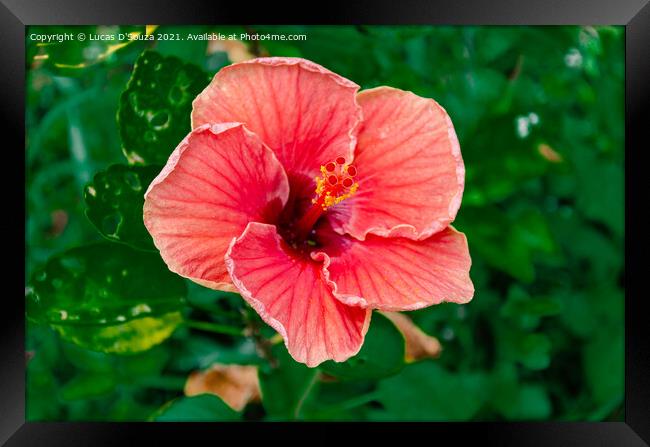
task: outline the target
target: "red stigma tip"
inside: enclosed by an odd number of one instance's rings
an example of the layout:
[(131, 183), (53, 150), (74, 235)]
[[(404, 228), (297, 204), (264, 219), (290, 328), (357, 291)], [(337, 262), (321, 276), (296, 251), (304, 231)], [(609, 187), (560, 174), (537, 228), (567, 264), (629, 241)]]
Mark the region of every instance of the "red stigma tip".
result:
[(354, 182), (353, 181), (351, 178), (345, 178), (342, 183), (344, 187), (348, 188), (352, 186)]
[(329, 172), (333, 172), (336, 168), (336, 164), (332, 162), (330, 162), (325, 165), (325, 169)]
[(355, 167), (351, 165), (347, 167), (347, 173), (350, 177), (354, 177), (356, 175), (357, 171)]
[(340, 165), (344, 165), (346, 161), (344, 157), (337, 157), (336, 159), (336, 163)]
[(336, 185), (338, 182), (338, 177), (334, 175), (332, 175), (328, 177), (328, 182), (332, 185)]

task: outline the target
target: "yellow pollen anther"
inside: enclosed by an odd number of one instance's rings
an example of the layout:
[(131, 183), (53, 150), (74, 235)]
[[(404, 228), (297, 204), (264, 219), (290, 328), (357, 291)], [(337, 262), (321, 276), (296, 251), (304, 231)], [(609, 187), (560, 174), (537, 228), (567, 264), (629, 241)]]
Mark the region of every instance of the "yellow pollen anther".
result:
[(357, 171), (354, 166), (346, 162), (345, 158), (339, 157), (333, 162), (329, 162), (320, 167), (321, 175), (315, 178), (316, 185), (315, 196), (312, 200), (312, 206), (307, 208), (303, 215), (292, 226), (292, 232), (295, 239), (301, 241), (308, 241), (308, 236), (323, 213), (328, 208), (339, 203), (353, 195), (358, 190), (358, 183), (354, 182)]
[(315, 179), (316, 183), (315, 197), (311, 202), (315, 204), (320, 204), (323, 210), (339, 203), (355, 194), (358, 188), (358, 183), (354, 182), (353, 178), (357, 171), (355, 167), (349, 164), (336, 164), (331, 162), (320, 167), (321, 175)]

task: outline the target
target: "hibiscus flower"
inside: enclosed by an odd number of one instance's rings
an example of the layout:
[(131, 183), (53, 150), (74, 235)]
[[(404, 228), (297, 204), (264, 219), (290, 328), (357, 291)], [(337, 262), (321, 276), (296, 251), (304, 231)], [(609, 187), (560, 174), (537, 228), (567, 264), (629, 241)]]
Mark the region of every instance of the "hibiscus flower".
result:
[(444, 109), (433, 100), (387, 86), (358, 92), (359, 86), (317, 64), (301, 58), (260, 58), (224, 67), (193, 103), (191, 133), (180, 143), (145, 194), (144, 222), (169, 270), (209, 288), (237, 292), (282, 336), (292, 358), (313, 367), (329, 359), (342, 362), (360, 351), (374, 309), (396, 311), (417, 309), (447, 301), (466, 304), (475, 292), (469, 276), (471, 261), (465, 236), (450, 226), (459, 208), (464, 186), (464, 166), (453, 124)]

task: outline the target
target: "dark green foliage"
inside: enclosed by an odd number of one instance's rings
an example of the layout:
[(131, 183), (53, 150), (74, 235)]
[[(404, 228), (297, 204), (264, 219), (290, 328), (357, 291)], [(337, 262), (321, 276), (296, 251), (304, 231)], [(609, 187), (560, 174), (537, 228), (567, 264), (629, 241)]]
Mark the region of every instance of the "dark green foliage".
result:
[(401, 420), (405, 421), (442, 420), (458, 421), (472, 419), (478, 412), (486, 399), (487, 388), (485, 383), (487, 379), (482, 373), (462, 373), (450, 374), (433, 361), (423, 361), (406, 367), (398, 376), (386, 379), (379, 384), (377, 396), (377, 400), (383, 405), (383, 409), (370, 412), (371, 420)]
[(273, 363), (262, 368), (259, 374), (260, 385), (265, 409), (270, 420), (293, 420), (301, 418), (301, 412), (311, 395), (312, 389), (317, 383), (318, 370), (296, 362), (292, 359), (283, 345), (277, 345), (272, 349)]
[(160, 171), (162, 167), (157, 165), (141, 167), (137, 166), (113, 165), (106, 170), (96, 173), (92, 182), (84, 189), (84, 197), (86, 204), (86, 215), (101, 234), (110, 240), (127, 244), (139, 249), (150, 250), (155, 250), (152, 239), (145, 227), (143, 221), (144, 194), (147, 187)]
[[(306, 57), (358, 83), (363, 89), (385, 84), (436, 99), (450, 114), (459, 137), (466, 170), (465, 196), (454, 226), (468, 235), (476, 297), (466, 305), (443, 304), (408, 313), (420, 329), (440, 339), (443, 349), (441, 357), (405, 364), (403, 335), (386, 318), (375, 312), (365, 343), (358, 355), (343, 363), (326, 362), (314, 370), (292, 360), (283, 344), (238, 295), (203, 288), (167, 271), (142, 222), (144, 191), (190, 128), (191, 101), (228, 60), (227, 48), (202, 41), (135, 41), (114, 49), (104, 41), (43, 46), (27, 39), (27, 229), (27, 416), (28, 420), (622, 420), (623, 416), (624, 294), (623, 244), (624, 74), (623, 27), (498, 27), (250, 26), (208, 27), (160, 26), (154, 33), (306, 34), (306, 40), (247, 41), (248, 51), (258, 55)], [(182, 397), (189, 373), (216, 364), (258, 365), (262, 400), (237, 413), (215, 396)], [(144, 32), (144, 27), (91, 27), (28, 27), (27, 34), (49, 32)]]
[(404, 365), (405, 351), (405, 344), (403, 336), (390, 320), (379, 313), (375, 313), (364, 344), (359, 353), (346, 361), (341, 363), (329, 361), (322, 364), (321, 369), (325, 372), (341, 379), (355, 380), (362, 379), (379, 379), (393, 375), (400, 371)]
[(181, 397), (169, 403), (163, 407), (153, 416), (152, 420), (159, 422), (203, 422), (226, 421), (235, 421), (240, 419), (240, 415), (229, 407), (217, 396), (207, 394), (191, 397)]
[(120, 105), (117, 116), (124, 154), (131, 164), (164, 164), (173, 150), (190, 130), (190, 114), (192, 101), (208, 84), (210, 77), (196, 65), (185, 63), (175, 56), (165, 57), (156, 52), (146, 51), (137, 60), (126, 89), (120, 97)]

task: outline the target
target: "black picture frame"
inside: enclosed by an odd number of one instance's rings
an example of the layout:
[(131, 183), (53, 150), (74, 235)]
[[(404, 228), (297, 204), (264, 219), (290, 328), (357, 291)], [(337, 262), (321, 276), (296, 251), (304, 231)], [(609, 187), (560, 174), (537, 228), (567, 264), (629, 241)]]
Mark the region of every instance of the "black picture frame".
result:
[[(321, 431), (337, 439), (344, 439), (349, 434), (370, 432), (380, 436), (397, 431), (409, 432), (406, 441), (417, 438), (430, 439), (477, 440), (486, 445), (563, 445), (642, 446), (650, 442), (650, 348), (646, 342), (650, 336), (639, 279), (643, 273), (643, 209), (647, 188), (642, 175), (645, 128), (650, 88), (647, 81), (650, 77), (650, 5), (647, 0), (519, 0), (472, 0), (437, 2), (421, 0), (307, 3), (289, 6), (273, 2), (252, 5), (200, 0), (84, 0), (0, 0), (0, 55), (2, 59), (3, 84), (0, 90), (4, 135), (4, 196), (18, 201), (15, 205), (5, 202), (4, 240), (19, 241), (25, 230), (24, 223), (12, 216), (16, 210), (25, 210), (25, 196), (18, 196), (19, 183), (24, 181), (24, 170), (7, 168), (23, 162), (24, 132), (25, 26), (53, 24), (132, 24), (153, 23), (198, 24), (202, 23), (335, 24), (556, 25), (624, 25), (626, 30), (625, 54), (626, 64), (625, 97), (626, 110), (625, 205), (626, 213), (625, 422), (566, 423), (560, 422), (526, 423), (452, 423), (386, 424), (337, 424), (334, 429), (325, 424), (256, 424), (254, 431), (240, 424), (25, 423), (25, 395), (24, 302), (18, 281), (21, 267), (18, 262), (6, 262), (16, 272), (5, 270), (6, 286), (0, 331), (0, 443), (9, 446), (63, 445), (68, 446), (132, 445), (180, 436), (184, 441), (196, 442), (202, 436), (215, 442), (227, 432), (242, 430), (272, 439), (292, 432), (298, 438)], [(5, 260), (13, 260), (12, 251), (7, 250)], [(26, 249), (15, 247), (17, 255)], [(7, 158), (11, 153), (17, 160)]]

